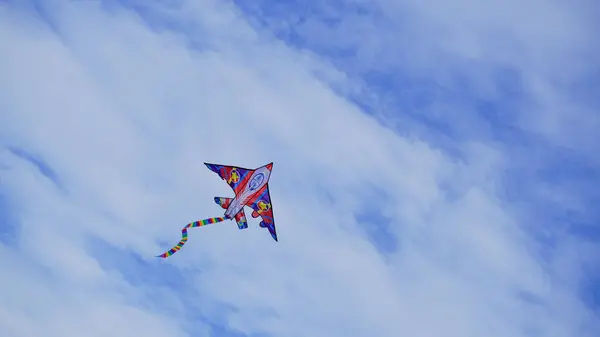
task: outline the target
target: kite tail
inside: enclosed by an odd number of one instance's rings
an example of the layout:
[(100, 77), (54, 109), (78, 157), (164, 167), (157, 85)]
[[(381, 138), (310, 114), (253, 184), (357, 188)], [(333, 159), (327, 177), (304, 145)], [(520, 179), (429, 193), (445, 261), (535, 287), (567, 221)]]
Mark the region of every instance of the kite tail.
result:
[(205, 226), (205, 225), (219, 222), (226, 220), (222, 217), (216, 217), (214, 218), (210, 218), (193, 222), (186, 225), (182, 230), (182, 239), (178, 244), (168, 251), (160, 255), (155, 256), (157, 257), (166, 258), (172, 255), (181, 249), (188, 239), (187, 229), (192, 227), (196, 227)]

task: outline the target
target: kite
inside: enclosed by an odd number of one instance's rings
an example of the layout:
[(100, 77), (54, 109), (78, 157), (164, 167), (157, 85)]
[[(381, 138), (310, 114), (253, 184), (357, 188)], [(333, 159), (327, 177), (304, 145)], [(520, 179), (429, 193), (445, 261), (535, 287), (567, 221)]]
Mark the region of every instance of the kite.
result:
[(262, 221), (259, 223), (259, 227), (268, 229), (273, 239), (277, 242), (278, 240), (274, 221), (271, 201), (268, 184), (273, 164), (271, 163), (255, 169), (249, 169), (233, 166), (204, 163), (210, 170), (218, 174), (222, 180), (226, 181), (233, 190), (235, 195), (234, 198), (221, 197), (215, 197), (214, 201), (224, 209), (225, 213), (223, 217), (215, 217), (197, 221), (187, 224), (182, 230), (182, 239), (178, 244), (168, 251), (156, 257), (166, 258), (172, 255), (181, 249), (188, 239), (188, 228), (204, 226), (208, 224), (217, 223), (226, 220), (235, 220), (240, 230), (244, 229), (248, 227), (247, 219), (244, 212), (244, 207), (247, 206), (253, 209), (252, 216), (254, 218), (261, 217)]

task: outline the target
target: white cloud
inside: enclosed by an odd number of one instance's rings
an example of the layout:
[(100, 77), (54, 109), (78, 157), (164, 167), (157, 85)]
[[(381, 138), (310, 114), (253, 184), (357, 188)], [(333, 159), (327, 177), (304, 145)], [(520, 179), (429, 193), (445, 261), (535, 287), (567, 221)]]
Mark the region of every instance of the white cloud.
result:
[[(148, 8), (157, 20), (171, 19), (187, 28), (185, 32), (152, 29), (132, 12), (115, 5), (108, 10), (96, 3), (47, 3), (38, 5), (57, 33), (27, 9), (3, 4), (0, 20), (0, 45), (8, 46), (0, 64), (0, 107), (0, 131), (7, 145), (22, 147), (44, 159), (58, 174), (61, 184), (59, 189), (31, 165), (8, 151), (1, 153), (3, 191), (16, 206), (11, 210), (19, 236), (18, 245), (0, 244), (3, 270), (0, 325), (12, 336), (72, 336), (86, 334), (207, 335), (210, 327), (197, 319), (202, 315), (214, 324), (226, 324), (249, 335), (261, 332), (278, 336), (531, 336), (591, 336), (594, 329), (580, 330), (582, 323), (596, 324), (568, 281), (555, 277), (532, 252), (533, 240), (522, 231), (517, 219), (494, 194), (500, 171), (507, 160), (502, 153), (476, 143), (465, 150), (469, 158), (462, 162), (424, 142), (405, 138), (376, 122), (315, 77), (313, 72), (334, 76), (339, 85), (353, 87), (323, 60), (291, 49), (255, 31), (228, 4), (207, 1), (183, 3), (182, 9)], [(180, 228), (189, 221), (221, 214), (212, 197), (232, 195), (228, 187), (202, 165), (204, 161), (252, 167), (275, 161), (271, 189), (280, 242), (276, 243), (254, 222), (242, 232), (229, 222), (192, 230), (185, 249), (165, 262), (152, 257), (177, 242)], [(384, 258), (368, 240), (353, 215), (363, 211), (372, 189), (386, 196), (374, 202), (392, 221), (390, 230), (399, 242), (399, 250)], [(181, 276), (181, 283), (157, 285), (149, 281)], [(119, 256), (130, 262), (133, 254), (142, 258), (122, 266)], [(200, 44), (202, 48), (190, 51), (189, 41)], [(132, 283), (129, 274), (144, 275)], [(100, 250), (97, 239), (109, 243)]]

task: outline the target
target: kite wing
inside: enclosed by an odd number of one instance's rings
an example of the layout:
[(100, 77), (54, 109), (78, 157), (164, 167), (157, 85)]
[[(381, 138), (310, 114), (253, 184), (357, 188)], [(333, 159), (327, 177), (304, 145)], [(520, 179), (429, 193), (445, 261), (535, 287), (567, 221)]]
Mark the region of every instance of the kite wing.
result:
[(239, 193), (247, 181), (255, 170), (238, 167), (234, 166), (230, 166), (215, 164), (205, 163), (206, 166), (212, 171), (216, 173), (225, 181), (226, 181), (233, 190), (236, 195)]
[(246, 205), (250, 207), (254, 210), (251, 217), (256, 218), (259, 216), (263, 219), (262, 220), (259, 225), (260, 227), (268, 229), (271, 235), (275, 241), (278, 241), (275, 225), (271, 201), (268, 184), (267, 184), (261, 188), (258, 193), (256, 193), (254, 197), (248, 201)]

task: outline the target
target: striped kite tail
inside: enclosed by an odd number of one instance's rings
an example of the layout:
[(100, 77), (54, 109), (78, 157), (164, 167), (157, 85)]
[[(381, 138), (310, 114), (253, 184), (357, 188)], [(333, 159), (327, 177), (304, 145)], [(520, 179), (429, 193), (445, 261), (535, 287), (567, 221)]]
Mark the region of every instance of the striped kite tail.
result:
[(186, 225), (182, 230), (182, 238), (177, 245), (168, 251), (160, 255), (155, 256), (157, 257), (166, 258), (172, 255), (181, 249), (188, 239), (187, 229), (192, 227), (196, 227), (205, 226), (205, 225), (219, 222), (226, 220), (222, 217), (216, 217), (214, 218), (210, 218), (193, 222)]

